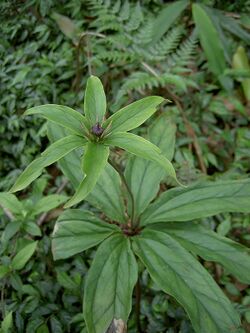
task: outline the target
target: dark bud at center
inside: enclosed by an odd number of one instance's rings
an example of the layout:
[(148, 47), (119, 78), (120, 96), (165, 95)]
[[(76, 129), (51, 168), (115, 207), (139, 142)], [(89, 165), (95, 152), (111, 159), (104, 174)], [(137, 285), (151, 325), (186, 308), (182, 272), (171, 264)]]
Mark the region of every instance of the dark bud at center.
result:
[(100, 137), (102, 134), (104, 130), (99, 123), (96, 123), (91, 129), (92, 132), (95, 136)]

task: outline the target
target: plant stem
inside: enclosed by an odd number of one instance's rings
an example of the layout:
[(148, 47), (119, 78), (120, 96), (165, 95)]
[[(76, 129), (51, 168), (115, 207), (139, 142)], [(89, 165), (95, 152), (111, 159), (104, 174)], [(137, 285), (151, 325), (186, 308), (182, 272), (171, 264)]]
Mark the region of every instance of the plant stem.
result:
[(127, 182), (123, 172), (122, 171), (118, 165), (113, 161), (109, 158), (108, 161), (111, 166), (117, 171), (120, 177), (122, 182), (126, 188), (130, 198), (131, 202), (131, 225), (132, 227), (134, 226), (134, 222), (135, 204), (133, 194)]
[(142, 330), (140, 320), (140, 314), (141, 296), (141, 292), (140, 279), (139, 276), (135, 287), (136, 299), (135, 309), (135, 313), (136, 319), (135, 317), (137, 330), (138, 333), (142, 333)]

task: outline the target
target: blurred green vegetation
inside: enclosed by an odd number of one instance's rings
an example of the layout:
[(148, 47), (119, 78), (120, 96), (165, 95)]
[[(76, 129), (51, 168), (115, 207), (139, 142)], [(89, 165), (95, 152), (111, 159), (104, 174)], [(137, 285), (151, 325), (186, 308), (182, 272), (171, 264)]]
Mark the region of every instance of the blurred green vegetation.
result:
[[(63, 104), (82, 111), (86, 79), (91, 73), (100, 77), (105, 87), (110, 105), (109, 112), (113, 114), (119, 107), (144, 96), (158, 94), (173, 102), (159, 112), (172, 114), (177, 126), (177, 138), (174, 162), (180, 180), (189, 183), (200, 178), (221, 179), (235, 179), (244, 177), (250, 170), (250, 102), (245, 88), (250, 77), (249, 68), (242, 66), (234, 67), (233, 58), (239, 46), (243, 47), (248, 57), (250, 40), (250, 1), (226, 1), (206, 0), (198, 2), (200, 7), (215, 31), (217, 42), (201, 29), (188, 1), (171, 1), (149, 0), (141, 2), (132, 1), (72, 0), (68, 1), (36, 0), (15, 0), (1, 3), (0, 60), (0, 191), (7, 191), (18, 175), (47, 145), (45, 122), (37, 117), (22, 118), (23, 112), (32, 106), (48, 103)], [(91, 251), (64, 261), (53, 262), (50, 245), (50, 236), (53, 229), (55, 217), (62, 211), (60, 207), (43, 216), (26, 215), (30, 225), (38, 222), (40, 233), (23, 228), (14, 228), (21, 221), (0, 208), (0, 226), (2, 241), (0, 247), (2, 263), (6, 263), (21, 247), (32, 239), (39, 241), (36, 253), (20, 271), (14, 271), (9, 279), (1, 278), (1, 317), (12, 311), (15, 332), (86, 332), (81, 311), (82, 297), (85, 275), (95, 252)], [(163, 294), (142, 269), (142, 327), (145, 332), (189, 333), (193, 331), (186, 314), (172, 298)], [(208, 262), (203, 262), (232, 301), (242, 317), (246, 333), (250, 331), (250, 286), (241, 284), (219, 266)], [(250, 217), (236, 214), (221, 214), (213, 218), (205, 219), (202, 223), (211, 225), (216, 231), (249, 246)], [(20, 200), (31, 206), (43, 195), (59, 193), (66, 194), (73, 190), (55, 166), (48, 169), (42, 181), (35, 182), (33, 190), (20, 193)], [(223, 58), (223, 73), (216, 73), (217, 60), (209, 52), (215, 53), (219, 48)], [(133, 313), (130, 322), (129, 332), (136, 332)], [(140, 134), (145, 133), (150, 121), (140, 129)], [(83, 206), (92, 209), (86, 202)], [(207, 39), (204, 46), (203, 35)], [(11, 219), (13, 228), (9, 227)]]

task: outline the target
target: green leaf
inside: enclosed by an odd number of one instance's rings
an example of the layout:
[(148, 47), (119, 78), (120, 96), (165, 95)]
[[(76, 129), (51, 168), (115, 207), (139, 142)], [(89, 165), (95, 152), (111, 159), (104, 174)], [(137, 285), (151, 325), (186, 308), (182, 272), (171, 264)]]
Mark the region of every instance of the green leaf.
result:
[(36, 331), (36, 333), (49, 333), (49, 330), (47, 325), (45, 324), (44, 324), (40, 326), (39, 327)]
[(152, 115), (157, 111), (156, 107), (164, 101), (164, 98), (157, 96), (153, 96), (149, 97), (146, 97), (131, 104), (121, 109), (115, 113), (105, 121), (103, 127), (107, 128), (110, 124), (112, 132), (120, 132), (129, 131), (139, 126), (143, 123)]
[(224, 294), (212, 278), (199, 262), (171, 237), (162, 232), (144, 229), (140, 236), (134, 237), (134, 250), (146, 267), (152, 278), (163, 291), (172, 296), (183, 306), (191, 320), (194, 330), (198, 333), (217, 333), (240, 332), (240, 320), (237, 313)]
[(70, 207), (78, 203), (84, 199), (91, 192), (95, 185), (101, 173), (106, 165), (109, 154), (109, 148), (101, 144), (90, 142), (86, 146), (86, 150), (83, 159), (83, 170), (85, 174), (85, 177), (79, 186), (74, 195), (66, 204), (65, 207), (66, 208)]
[(134, 286), (137, 280), (137, 264), (132, 251), (131, 251), (129, 239), (120, 234), (116, 234), (105, 240), (97, 250), (94, 260), (88, 273), (85, 286), (83, 311), (89, 333), (101, 333), (106, 332), (112, 321), (116, 319), (126, 322), (132, 307), (132, 294)]
[(228, 181), (223, 181), (212, 183), (205, 183), (193, 186), (186, 189), (182, 189), (180, 188), (171, 190), (164, 193), (152, 204), (146, 209), (142, 216), (142, 224), (144, 225), (158, 222), (177, 221), (188, 221), (215, 215), (224, 212), (239, 212), (246, 213), (250, 212), (250, 207), (249, 203), (250, 199), (250, 179), (244, 179), (246, 180)]
[(242, 28), (240, 24), (237, 21), (237, 20), (231, 17), (224, 14), (223, 11), (216, 10), (216, 15), (218, 15), (218, 17), (223, 28), (227, 30), (238, 38), (242, 39), (245, 43), (249, 45), (250, 43), (250, 35), (248, 31), (247, 33), (247, 30)]
[(59, 27), (62, 32), (69, 38), (74, 40), (74, 38), (76, 38), (78, 31), (78, 30), (76, 26), (72, 20), (65, 16), (61, 15), (57, 13), (53, 13), (51, 17), (55, 20)]
[(208, 64), (211, 71), (218, 77), (223, 74), (223, 73), (226, 68), (226, 63), (222, 45), (218, 35), (217, 31), (210, 18), (200, 4), (193, 4), (192, 6), (193, 16), (198, 32), (201, 44), (203, 48), (208, 61)]
[(15, 256), (12, 261), (12, 268), (16, 270), (21, 270), (26, 264), (30, 258), (31, 258), (35, 251), (37, 246), (37, 241), (33, 242), (32, 242), (21, 249)]
[(106, 113), (106, 98), (102, 83), (101, 82), (99, 78), (94, 76), (90, 76), (90, 77), (87, 81), (86, 92), (85, 90), (84, 107), (84, 112), (87, 118), (92, 125), (96, 124), (98, 121), (100, 124), (103, 122), (105, 113)]
[(59, 218), (56, 223), (53, 234), (52, 247), (53, 256), (55, 260), (67, 258), (77, 253), (84, 251), (89, 248), (95, 246), (101, 242), (113, 233), (119, 231), (119, 228), (117, 226), (110, 224), (104, 222), (98, 218), (93, 214), (87, 211), (70, 209), (64, 212)]
[(9, 222), (5, 228), (2, 234), (2, 235), (1, 239), (3, 243), (7, 243), (20, 229), (22, 225), (23, 224), (19, 221), (14, 220), (14, 221)]
[(167, 5), (165, 9), (163, 6), (160, 12), (160, 13), (153, 22), (152, 34), (152, 38), (150, 44), (151, 45), (152, 45), (158, 41), (175, 23), (177, 19), (186, 8), (188, 6), (189, 2), (186, 0), (181, 0), (179, 1), (175, 1), (172, 3)]
[(63, 195), (57, 194), (52, 194), (42, 198), (37, 202), (36, 202), (34, 206), (33, 205), (32, 213), (36, 215), (40, 214), (44, 212), (47, 212), (59, 206), (63, 203), (68, 199), (68, 197)]
[[(159, 185), (165, 174), (162, 172), (162, 168), (158, 166), (155, 162), (147, 161), (137, 157), (133, 156), (127, 163), (125, 171), (125, 176), (134, 197), (135, 207), (135, 217), (137, 218), (146, 208), (150, 202), (156, 195), (159, 190)], [(168, 115), (164, 114), (156, 120), (149, 129), (149, 141), (153, 143), (160, 148), (164, 156), (170, 160), (173, 158), (175, 142), (175, 135), (176, 127), (171, 118)]]
[(57, 279), (58, 283), (66, 289), (71, 290), (76, 290), (80, 287), (78, 285), (66, 272), (62, 271), (57, 271)]
[(4, 318), (1, 324), (1, 329), (2, 333), (9, 333), (11, 328), (13, 328), (13, 324), (12, 311), (10, 311)]
[(91, 193), (86, 197), (86, 200), (103, 212), (112, 220), (117, 221), (123, 223), (126, 221), (125, 212), (125, 208), (123, 195), (121, 187), (121, 182), (120, 178), (118, 174), (111, 165), (107, 164)]
[(14, 214), (20, 215), (22, 213), (23, 207), (22, 203), (16, 198), (16, 196), (10, 193), (6, 192), (1, 192), (0, 195), (0, 205), (5, 208), (9, 210)]
[[(75, 190), (83, 178), (83, 172), (82, 170), (80, 161), (82, 153), (82, 148), (77, 148), (68, 154), (58, 161), (58, 164), (63, 173), (69, 180), (72, 184)], [(69, 135), (69, 131), (62, 127), (54, 123), (48, 122), (47, 126), (48, 136), (51, 143), (52, 143), (68, 135)]]
[(84, 145), (87, 141), (82, 137), (77, 136), (73, 135), (70, 135), (57, 141), (51, 145), (42, 153), (40, 157), (34, 160), (23, 172), (18, 178), (13, 186), (9, 191), (14, 192), (19, 191), (26, 187), (33, 181), (41, 175), (42, 169), (52, 164), (73, 150)]
[(116, 132), (108, 136), (105, 140), (105, 144), (111, 145), (113, 146), (117, 146), (129, 152), (138, 156), (155, 162), (163, 168), (169, 176), (173, 178), (177, 181), (176, 174), (173, 166), (169, 160), (164, 156), (159, 148), (150, 142), (141, 137), (131, 133)]
[(29, 115), (38, 114), (46, 119), (59, 125), (70, 130), (74, 134), (82, 136), (85, 134), (85, 129), (89, 127), (87, 119), (83, 115), (76, 111), (68, 107), (60, 105), (52, 104), (46, 104), (48, 105), (43, 105), (31, 108), (24, 113), (24, 115)]
[(40, 236), (42, 235), (41, 231), (39, 227), (36, 223), (37, 222), (29, 221), (24, 224), (24, 230), (28, 233), (33, 236)]
[(0, 279), (2, 279), (9, 271), (9, 267), (1, 265), (0, 266)]
[(200, 225), (195, 224), (193, 223), (179, 222), (177, 223), (172, 223), (152, 225), (152, 229), (158, 230), (169, 234), (180, 243), (183, 247), (208, 261), (214, 261), (219, 263), (222, 265), (241, 282), (248, 284), (250, 283), (250, 262), (249, 249), (225, 237), (223, 237), (212, 231)]
[[(245, 49), (241, 46), (240, 45), (237, 49), (237, 50), (233, 57), (233, 68), (239, 70), (250, 70), (250, 64), (249, 62), (247, 53)], [(250, 78), (246, 78), (241, 82), (245, 97), (249, 102), (250, 100)]]

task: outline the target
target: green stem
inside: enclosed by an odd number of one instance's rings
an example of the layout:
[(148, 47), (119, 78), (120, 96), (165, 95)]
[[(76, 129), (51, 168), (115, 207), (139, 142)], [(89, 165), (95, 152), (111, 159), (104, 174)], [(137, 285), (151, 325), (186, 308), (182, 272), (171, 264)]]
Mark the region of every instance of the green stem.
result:
[(127, 182), (123, 172), (122, 171), (118, 165), (113, 161), (109, 158), (108, 162), (118, 173), (120, 177), (122, 182), (126, 188), (130, 198), (131, 202), (131, 225), (133, 228), (134, 224), (135, 206), (135, 204), (133, 194)]

